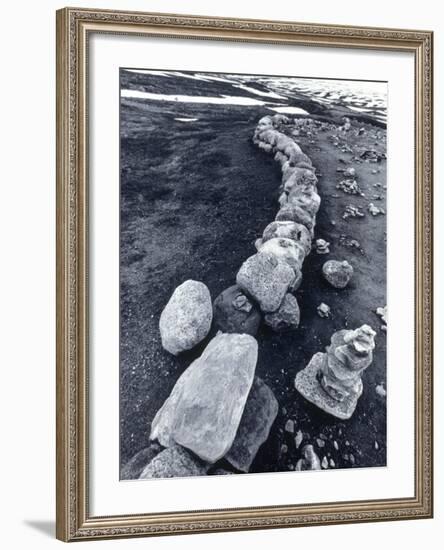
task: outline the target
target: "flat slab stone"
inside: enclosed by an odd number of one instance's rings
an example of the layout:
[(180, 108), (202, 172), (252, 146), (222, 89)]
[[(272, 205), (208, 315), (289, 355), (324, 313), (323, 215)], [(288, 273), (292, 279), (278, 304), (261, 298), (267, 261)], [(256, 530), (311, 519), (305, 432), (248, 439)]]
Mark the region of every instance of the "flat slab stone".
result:
[(278, 412), (279, 407), (276, 399), (272, 391), (259, 377), (255, 377), (236, 436), (232, 446), (225, 457), (235, 468), (241, 471), (248, 472), (255, 457), (260, 447), (267, 439)]
[(176, 443), (190, 450), (206, 462), (214, 463), (225, 455), (233, 444), (253, 381), (258, 352), (257, 342), (252, 336), (245, 334), (232, 334), (220, 333), (210, 341), (202, 355), (191, 364), (179, 378), (170, 395), (153, 420), (150, 439), (157, 440), (165, 447), (170, 447)]
[(334, 399), (326, 393), (320, 384), (319, 379), (319, 373), (326, 354), (318, 351), (312, 358), (306, 368), (297, 373), (295, 380), (295, 387), (303, 397), (326, 412), (340, 419), (345, 420), (349, 419), (354, 412), (359, 398), (362, 393), (362, 381), (359, 390), (357, 394), (348, 396), (341, 402)]

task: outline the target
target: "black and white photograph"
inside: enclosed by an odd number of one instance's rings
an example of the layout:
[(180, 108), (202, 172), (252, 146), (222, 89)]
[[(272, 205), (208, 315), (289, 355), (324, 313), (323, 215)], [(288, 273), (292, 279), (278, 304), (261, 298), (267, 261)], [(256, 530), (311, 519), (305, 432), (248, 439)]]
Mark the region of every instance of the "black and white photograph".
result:
[(387, 301), (386, 290), (387, 266), (387, 82), (241, 74), (213, 73), (121, 67), (120, 73), (120, 480), (280, 472), (302, 476), (304, 471), (383, 467), (387, 466), (386, 403), (390, 396), (386, 374)]

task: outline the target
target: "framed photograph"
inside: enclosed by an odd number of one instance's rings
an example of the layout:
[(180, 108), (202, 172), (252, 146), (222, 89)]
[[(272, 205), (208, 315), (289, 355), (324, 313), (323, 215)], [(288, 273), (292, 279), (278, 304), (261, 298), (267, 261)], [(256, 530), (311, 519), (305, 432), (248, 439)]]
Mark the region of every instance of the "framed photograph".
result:
[(65, 541), (432, 517), (432, 32), (66, 8), (57, 12), (57, 537)]

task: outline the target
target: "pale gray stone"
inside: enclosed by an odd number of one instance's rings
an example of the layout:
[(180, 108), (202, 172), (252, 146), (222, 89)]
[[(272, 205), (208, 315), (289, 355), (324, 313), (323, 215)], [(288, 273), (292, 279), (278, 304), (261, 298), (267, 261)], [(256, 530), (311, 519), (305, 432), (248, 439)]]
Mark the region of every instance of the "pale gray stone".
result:
[(262, 243), (274, 238), (286, 238), (291, 239), (302, 245), (305, 251), (305, 255), (309, 253), (311, 249), (311, 245), (312, 241), (310, 233), (304, 225), (291, 221), (274, 221), (266, 227), (263, 233)]
[(305, 258), (305, 250), (303, 246), (294, 240), (287, 238), (273, 238), (261, 243), (259, 250), (259, 252), (267, 252), (282, 260), (290, 266), (295, 272), (295, 273), (301, 270), (303, 262)]
[(138, 479), (141, 473), (144, 469), (151, 461), (151, 460), (161, 452), (162, 448), (158, 444), (154, 443), (137, 452), (121, 469), (120, 476), (120, 480), (127, 480)]
[(159, 325), (162, 343), (163, 347), (172, 354), (177, 355), (183, 351), (191, 349), (203, 340), (207, 335), (210, 329), (212, 320), (212, 305), (210, 292), (204, 283), (192, 280), (188, 280), (177, 287), (161, 314)]
[(230, 334), (220, 333), (211, 340), (200, 357), (193, 362), (178, 379), (170, 395), (156, 415), (152, 423), (150, 439), (159, 441), (166, 448), (176, 443), (191, 450), (203, 460), (210, 463), (214, 463), (225, 455), (232, 445), (242, 416), (247, 398), (253, 381), (258, 352), (257, 342), (252, 336), (245, 334)]
[(325, 279), (335, 288), (341, 289), (345, 288), (348, 284), (353, 275), (354, 270), (352, 266), (349, 262), (345, 261), (330, 260), (325, 262), (322, 268), (322, 272)]
[(242, 265), (237, 275), (236, 280), (237, 284), (242, 288), (244, 292), (258, 302), (260, 307), (263, 312), (272, 312), (278, 309), (288, 289), (295, 282), (295, 272), (288, 264), (278, 258), (274, 255), (267, 252), (259, 252), (246, 260)]

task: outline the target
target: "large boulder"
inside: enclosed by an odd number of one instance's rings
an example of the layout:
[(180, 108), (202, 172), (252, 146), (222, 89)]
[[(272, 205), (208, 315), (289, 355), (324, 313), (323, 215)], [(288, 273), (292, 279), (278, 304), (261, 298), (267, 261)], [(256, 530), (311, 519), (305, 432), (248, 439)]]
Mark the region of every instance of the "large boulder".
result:
[(257, 342), (252, 336), (245, 334), (226, 334), (220, 333), (210, 341), (202, 355), (191, 364), (179, 378), (169, 396), (153, 420), (150, 439), (159, 441), (166, 448), (176, 443), (190, 450), (206, 462), (213, 463), (223, 457), (232, 445), (243, 413), (245, 404), (253, 381), (258, 352)]
[(315, 191), (311, 190), (307, 190), (303, 188), (295, 188), (289, 193), (287, 203), (298, 205), (312, 215), (316, 215), (319, 209), (321, 200), (319, 195)]
[(141, 473), (144, 469), (151, 461), (151, 460), (161, 452), (162, 448), (157, 443), (153, 443), (138, 452), (121, 468), (120, 475), (120, 480), (127, 480), (138, 479)]
[(207, 335), (210, 329), (212, 321), (212, 303), (209, 291), (204, 283), (192, 280), (188, 280), (177, 287), (161, 314), (159, 325), (162, 343), (163, 347), (172, 354), (177, 355), (183, 351), (191, 349), (203, 340)]
[(300, 309), (296, 298), (291, 294), (286, 294), (282, 303), (278, 310), (275, 312), (266, 314), (264, 318), (265, 323), (273, 329), (274, 331), (279, 332), (290, 330), (298, 328), (300, 321)]
[(138, 479), (161, 478), (184, 477), (206, 475), (210, 465), (204, 462), (182, 447), (176, 445), (162, 451), (144, 468)]
[(279, 307), (288, 289), (295, 282), (295, 272), (287, 263), (278, 258), (273, 254), (266, 252), (259, 252), (246, 260), (242, 265), (237, 275), (236, 281), (243, 291), (257, 301), (260, 307), (263, 312), (269, 312), (276, 311)]
[(260, 447), (267, 439), (269, 435), (271, 427), (277, 415), (279, 407), (276, 399), (272, 391), (259, 377), (255, 377), (236, 436), (232, 446), (224, 458), (237, 469), (244, 472), (248, 472), (255, 457)]
[(291, 239), (285, 238), (274, 238), (262, 243), (259, 249), (259, 252), (267, 252), (286, 262), (296, 273), (300, 271), (305, 257), (305, 250), (303, 246)]
[(262, 241), (265, 242), (274, 238), (286, 238), (294, 240), (303, 246), (307, 255), (311, 250), (312, 241), (309, 230), (304, 225), (291, 221), (274, 221), (267, 226), (263, 232)]
[(352, 265), (345, 261), (330, 260), (325, 262), (322, 268), (322, 272), (325, 279), (335, 288), (341, 289), (345, 288), (348, 284), (352, 276), (354, 271)]
[(214, 325), (223, 332), (230, 333), (247, 333), (253, 336), (257, 333), (261, 320), (261, 314), (258, 308), (242, 291), (238, 285), (233, 285), (222, 292), (215, 300), (213, 306), (213, 317)]

